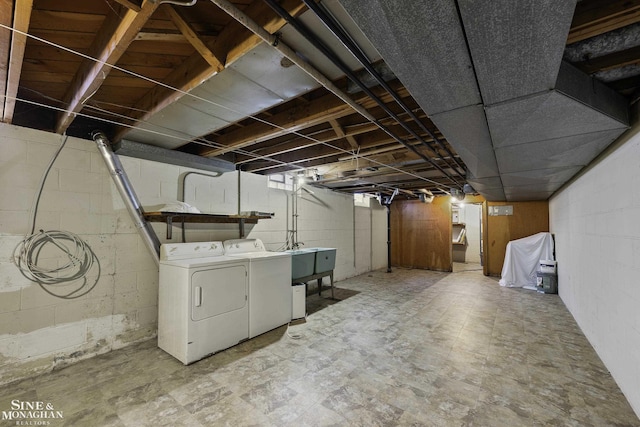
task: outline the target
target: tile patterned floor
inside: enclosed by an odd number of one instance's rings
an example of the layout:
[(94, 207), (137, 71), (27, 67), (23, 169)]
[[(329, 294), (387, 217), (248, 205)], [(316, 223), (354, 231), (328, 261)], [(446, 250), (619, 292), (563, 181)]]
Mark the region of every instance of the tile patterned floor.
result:
[(640, 422), (557, 295), (545, 295), (525, 290), (501, 288), (493, 278), (483, 277), (480, 271), (460, 265), (451, 274), (416, 270), (395, 269), (391, 274), (382, 270), (339, 282), (336, 296), (339, 302), (328, 299), (330, 292), (308, 298), (309, 318), (275, 330), (186, 367), (157, 348), (153, 340), (88, 360), (46, 375), (16, 383), (0, 391), (0, 408), (7, 407), (11, 399), (48, 401), (64, 413), (64, 419), (52, 421), (50, 425), (93, 426), (519, 426), (640, 426)]

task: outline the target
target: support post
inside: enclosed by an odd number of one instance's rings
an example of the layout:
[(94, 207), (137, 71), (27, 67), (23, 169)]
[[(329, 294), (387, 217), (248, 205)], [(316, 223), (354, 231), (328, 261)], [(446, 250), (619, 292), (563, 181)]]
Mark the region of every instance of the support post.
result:
[(390, 204), (386, 205), (387, 213), (387, 256), (388, 262), (387, 273), (391, 273), (392, 272), (391, 265), (391, 215)]
[(387, 260), (388, 262), (387, 273), (392, 273), (391, 264), (391, 214), (390, 207), (392, 202), (394, 198), (400, 191), (396, 188), (393, 192), (391, 196), (385, 196), (380, 193), (378, 195), (378, 200), (381, 205), (386, 207), (387, 211)]

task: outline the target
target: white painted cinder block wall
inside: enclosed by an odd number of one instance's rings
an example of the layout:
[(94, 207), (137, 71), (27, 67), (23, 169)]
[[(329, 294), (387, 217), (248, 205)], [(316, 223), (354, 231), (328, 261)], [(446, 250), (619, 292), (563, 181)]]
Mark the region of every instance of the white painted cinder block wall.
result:
[(550, 199), (550, 230), (555, 236), (558, 265), (558, 283), (560, 296), (620, 387), (637, 414), (640, 415), (640, 123), (635, 125), (598, 160), (569, 185)]
[[(37, 229), (71, 231), (87, 241), (100, 259), (102, 273), (95, 289), (77, 300), (63, 300), (52, 297), (22, 276), (11, 260), (13, 249), (28, 230), (29, 211), (44, 170), (62, 141), (61, 135), (0, 124), (0, 280), (0, 385), (155, 336), (157, 325), (158, 270), (137, 232), (93, 142), (70, 137), (50, 173), (40, 202)], [(305, 192), (298, 199), (298, 216), (299, 239), (308, 247), (334, 247), (338, 249), (335, 276), (338, 280), (386, 266), (386, 258), (380, 257), (386, 241), (386, 213), (374, 200), (371, 208), (354, 208), (353, 197), (315, 188), (313, 196)], [(230, 172), (216, 178), (189, 175), (185, 189), (185, 201), (204, 212), (229, 214), (252, 210), (275, 213), (275, 217), (246, 227), (247, 237), (263, 239), (269, 249), (276, 250), (284, 245), (291, 222), (291, 192), (267, 188), (266, 177), (240, 173), (241, 196), (238, 201), (238, 172)], [(121, 161), (145, 210), (178, 200), (178, 177), (192, 169), (121, 156)], [(239, 237), (237, 224), (206, 225), (188, 224), (186, 234), (187, 241), (222, 240)], [(166, 242), (166, 225), (153, 224), (161, 242)], [(173, 228), (173, 242), (181, 242), (181, 230), (177, 226)]]

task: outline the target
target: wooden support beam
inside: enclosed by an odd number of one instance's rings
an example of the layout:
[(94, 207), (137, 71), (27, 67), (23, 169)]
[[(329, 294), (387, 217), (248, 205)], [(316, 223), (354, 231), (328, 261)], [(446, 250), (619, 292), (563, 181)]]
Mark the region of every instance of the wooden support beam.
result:
[(345, 138), (349, 143), (353, 149), (358, 149), (358, 144), (354, 137), (351, 135), (347, 135), (342, 128), (339, 123), (334, 119), (330, 119), (329, 123), (335, 132), (337, 136), (341, 138)]
[(640, 76), (634, 76), (608, 83), (608, 86), (614, 90), (619, 91), (623, 91), (627, 92), (636, 89), (640, 88)]
[(569, 33), (567, 43), (570, 44), (605, 33), (640, 21), (640, 1), (636, 0), (596, 0), (594, 1), (582, 1), (577, 4), (576, 9)]
[(131, 10), (135, 11), (136, 12), (140, 12), (141, 10), (141, 5), (135, 2), (127, 0), (114, 0), (118, 3), (126, 7)]
[[(270, 139), (284, 135), (326, 122), (356, 113), (352, 108), (334, 95), (330, 93), (301, 106), (297, 105), (290, 109), (281, 112), (269, 118), (269, 122), (276, 126), (260, 122), (256, 122), (240, 129), (235, 130), (215, 138), (216, 142), (225, 146), (225, 148), (211, 149), (202, 153), (203, 156), (214, 157)], [(365, 108), (374, 108), (378, 104), (362, 93), (355, 101)], [(385, 102), (389, 102), (393, 99), (390, 94), (379, 96)], [(397, 93), (407, 94), (406, 88)]]
[[(416, 178), (415, 175), (431, 180), (437, 180), (442, 177), (441, 173), (434, 169), (426, 171), (419, 171), (409, 167), (399, 167), (400, 171), (387, 167), (378, 167), (374, 164), (367, 162), (361, 167), (366, 168), (370, 166), (371, 170), (362, 169), (357, 171), (346, 169), (338, 169), (341, 164), (330, 164), (331, 172), (328, 176), (326, 173), (318, 183), (321, 185), (328, 185), (333, 186), (357, 184), (359, 181), (366, 180), (371, 184), (381, 184), (387, 182), (392, 182), (396, 185), (400, 185), (413, 182), (418, 183), (421, 187), (429, 184)], [(406, 172), (406, 177), (403, 177), (403, 172)], [(347, 174), (343, 172), (352, 172)]]
[(148, 41), (159, 42), (182, 43), (187, 44), (188, 42), (185, 38), (183, 34), (178, 33), (156, 32), (143, 32), (138, 33), (135, 38), (136, 41)]
[[(292, 135), (288, 139), (280, 141), (275, 141), (269, 140), (262, 143), (263, 147), (250, 150), (253, 154), (261, 156), (275, 156), (287, 153), (293, 151), (303, 150), (318, 144), (331, 143), (336, 140), (340, 139), (332, 129), (325, 129), (311, 134), (305, 133), (314, 139), (307, 139), (297, 135)], [(343, 127), (346, 136), (364, 135), (364, 141), (368, 147), (376, 144), (382, 134), (377, 125), (369, 122), (354, 124)], [(255, 157), (244, 155), (237, 155), (236, 160), (236, 164), (242, 164), (256, 161)], [(391, 119), (381, 121), (394, 130), (400, 132), (400, 127)], [(431, 141), (430, 137), (426, 135), (422, 135), (426, 141)], [(404, 146), (397, 144), (397, 149), (404, 149)]]
[[(157, 86), (142, 98), (130, 115), (134, 120), (133, 125), (147, 120), (162, 109), (181, 98), (186, 93), (198, 86), (219, 72), (222, 68), (213, 67), (201, 58), (200, 53), (195, 53), (174, 70), (162, 83), (176, 90), (161, 86)], [(235, 21), (231, 21), (220, 33), (213, 44), (208, 46), (216, 58), (225, 58), (222, 66), (228, 66), (261, 42), (259, 38)], [(278, 31), (286, 23), (281, 17), (276, 17), (268, 6), (260, 1), (250, 3), (244, 12), (271, 33)], [(304, 4), (298, 0), (283, 0), (281, 6), (294, 16), (305, 8)], [(112, 141), (118, 141), (128, 132), (130, 128), (121, 128), (114, 137)]]
[(292, 109), (284, 111), (269, 118), (269, 122), (277, 126), (276, 127), (261, 122), (257, 122), (243, 128), (228, 133), (216, 138), (216, 142), (225, 146), (225, 148), (212, 149), (202, 154), (209, 157), (215, 157), (259, 142), (313, 126), (317, 124), (326, 122), (328, 119), (341, 117), (354, 113), (353, 109), (332, 94), (328, 94), (308, 104)]
[[(317, 142), (297, 136), (281, 143), (271, 145), (262, 149), (251, 151), (255, 154), (263, 156), (270, 156), (284, 154), (288, 152), (308, 148), (319, 143), (331, 143), (336, 140), (341, 138), (336, 135), (334, 131), (328, 129), (312, 135), (313, 139), (320, 142)], [(377, 125), (368, 122), (358, 125), (349, 126), (346, 130), (347, 137), (374, 131), (378, 129)], [(239, 156), (235, 164), (242, 164), (254, 160), (254, 157), (244, 156)]]
[[(11, 41), (11, 30), (3, 28), (0, 28), (0, 94), (2, 95), (2, 99), (0, 99), (0, 120), (4, 118), (5, 98), (7, 86), (7, 79), (9, 64), (9, 60)], [(11, 27), (12, 21), (13, 0), (0, 0), (0, 23), (7, 27)]]
[(175, 25), (189, 42), (210, 66), (218, 71), (222, 70), (224, 67), (224, 58), (218, 58), (209, 48), (204, 41), (187, 21), (179, 9), (173, 6), (169, 6), (165, 9)]
[(626, 50), (605, 55), (574, 64), (583, 71), (589, 74), (614, 68), (640, 63), (640, 45)]
[(66, 111), (59, 114), (55, 129), (57, 133), (64, 133), (75, 118), (75, 114), (83, 108), (85, 102), (99, 89), (114, 65), (127, 49), (143, 26), (158, 7), (158, 2), (153, 0), (144, 0), (140, 12), (129, 9), (120, 14), (114, 12), (109, 14), (89, 50), (89, 56), (96, 59), (96, 61), (85, 59), (78, 69), (70, 86), (63, 99)]
[[(349, 144), (343, 141), (335, 141), (332, 145), (341, 149), (341, 150), (324, 145), (315, 145), (308, 148), (277, 155), (269, 156), (274, 160), (287, 163), (297, 164), (320, 159), (325, 159), (328, 157), (335, 157), (336, 161), (340, 158), (344, 158), (348, 154), (344, 152), (351, 149)], [(379, 131), (376, 139), (372, 139), (365, 144), (361, 144), (361, 149), (368, 149), (378, 147), (395, 142), (391, 137)], [(265, 167), (261, 160), (253, 163), (249, 163), (242, 170), (254, 172), (261, 171), (275, 167), (281, 167), (280, 163), (269, 162), (269, 166)], [(404, 146), (400, 146), (404, 151), (408, 150)]]
[[(2, 121), (8, 123), (12, 122), (18, 88), (19, 84), (27, 37), (32, 8), (33, 0), (15, 1), (13, 7), (10, 1), (3, 0), (2, 10), (3, 14), (3, 22), (7, 19), (4, 13), (7, 8), (10, 16), (13, 9), (13, 19), (12, 28), (26, 34), (22, 34), (14, 31), (10, 34), (10, 44), (8, 60), (8, 67), (6, 75), (6, 84), (3, 93)], [(3, 45), (6, 41), (6, 32), (2, 39)]]

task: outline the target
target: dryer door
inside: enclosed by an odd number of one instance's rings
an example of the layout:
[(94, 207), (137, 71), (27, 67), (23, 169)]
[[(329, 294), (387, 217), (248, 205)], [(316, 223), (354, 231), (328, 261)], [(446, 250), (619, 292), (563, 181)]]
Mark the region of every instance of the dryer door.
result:
[(247, 306), (247, 269), (241, 265), (230, 266), (197, 271), (192, 274), (191, 287), (191, 301), (192, 305), (191, 316), (193, 321), (197, 321), (242, 309)]

